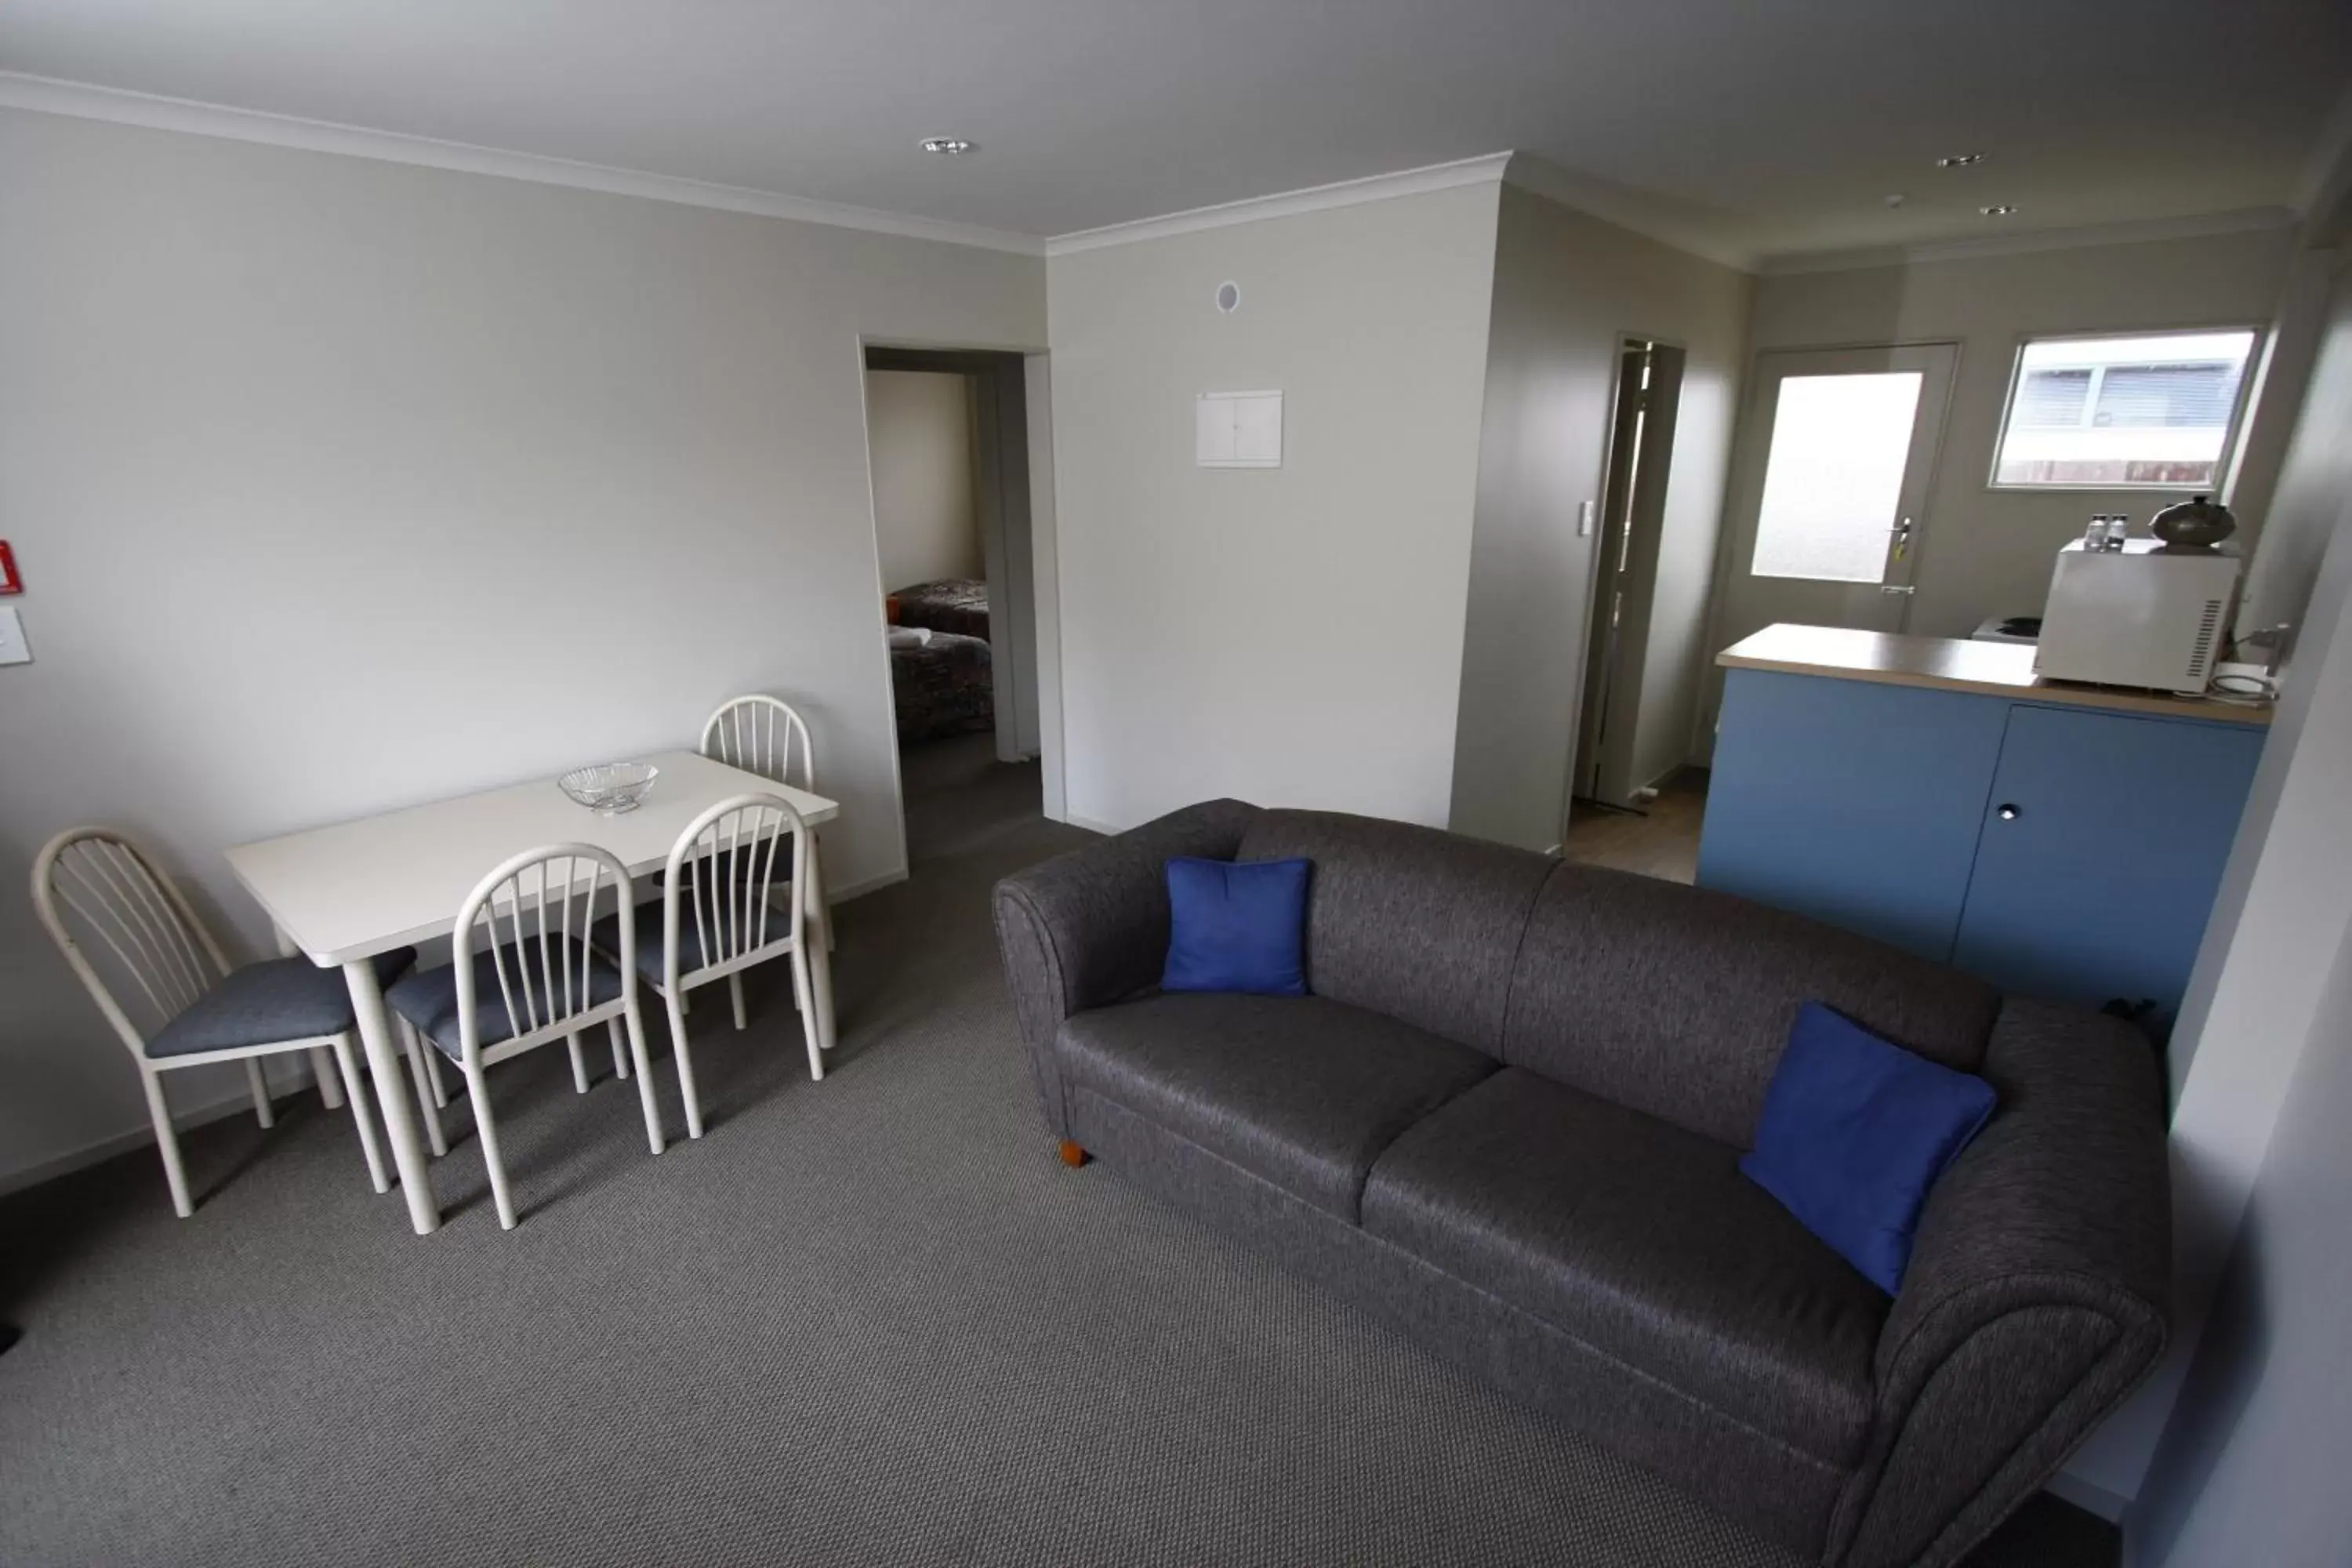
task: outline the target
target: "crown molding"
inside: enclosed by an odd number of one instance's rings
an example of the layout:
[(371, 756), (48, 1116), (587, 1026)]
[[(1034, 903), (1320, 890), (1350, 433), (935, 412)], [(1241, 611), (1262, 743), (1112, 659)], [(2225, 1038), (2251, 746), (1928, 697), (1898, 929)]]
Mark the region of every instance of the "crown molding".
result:
[(2296, 213), (2285, 207), (2257, 207), (2218, 213), (2143, 220), (1869, 249), (1785, 254), (1765, 258), (1755, 269), (1767, 276), (1909, 266), (1923, 263), (1967, 260), (2057, 250), (2189, 238), (2292, 227), (2299, 221)]
[(173, 132), (458, 172), (1032, 256), (1044, 255), (1045, 243), (1035, 237), (742, 187), (170, 98), (0, 71), (0, 106)]
[(1500, 183), (1511, 154), (1507, 152), (1237, 201), (1054, 237), (1045, 241), (1045, 255), (1054, 257), (1205, 231), (1273, 218), (1285, 217), (1481, 184)]
[(1740, 221), (1735, 216), (1582, 174), (1538, 156), (1514, 153), (1505, 176), (1508, 184), (1551, 203), (1677, 250), (1745, 273), (1757, 270), (1757, 253), (1729, 231)]

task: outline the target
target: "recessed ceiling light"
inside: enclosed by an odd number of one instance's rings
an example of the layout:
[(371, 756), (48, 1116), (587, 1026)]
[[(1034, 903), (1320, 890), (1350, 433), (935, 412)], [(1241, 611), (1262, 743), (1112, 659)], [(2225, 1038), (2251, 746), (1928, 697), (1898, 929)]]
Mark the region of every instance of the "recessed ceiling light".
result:
[(1971, 167), (1983, 162), (1986, 155), (1979, 153), (1944, 156), (1937, 159), (1937, 167), (1944, 169), (1953, 169)]
[(922, 150), (931, 153), (951, 156), (968, 153), (977, 151), (977, 143), (966, 139), (958, 137), (929, 137), (922, 140), (919, 144)]
[(1983, 216), (1993, 217), (2000, 217), (2013, 215), (2019, 210), (2015, 205), (2005, 204), (1994, 204), (1982, 206), (1979, 209)]

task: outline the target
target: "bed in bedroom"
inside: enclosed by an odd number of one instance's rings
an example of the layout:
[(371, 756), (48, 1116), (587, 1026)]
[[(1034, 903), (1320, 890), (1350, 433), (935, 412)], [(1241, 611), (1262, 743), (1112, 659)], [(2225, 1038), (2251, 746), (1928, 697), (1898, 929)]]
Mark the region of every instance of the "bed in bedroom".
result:
[(971, 579), (946, 579), (918, 584), (894, 591), (889, 597), (895, 606), (894, 624), (907, 627), (929, 630), (986, 640), (990, 636), (988, 593), (986, 582)]
[(992, 677), (985, 584), (975, 580), (951, 579), (912, 585), (889, 595), (889, 647), (898, 735), (901, 742), (990, 731), (994, 726)]

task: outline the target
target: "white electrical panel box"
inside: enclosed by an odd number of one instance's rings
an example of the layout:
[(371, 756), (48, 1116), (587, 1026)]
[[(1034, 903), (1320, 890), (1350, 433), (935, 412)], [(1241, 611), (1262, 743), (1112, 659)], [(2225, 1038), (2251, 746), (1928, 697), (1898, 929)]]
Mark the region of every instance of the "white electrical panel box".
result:
[(1199, 466), (1237, 468), (1279, 468), (1282, 463), (1283, 393), (1276, 391), (1201, 394), (1196, 402), (1196, 461)]

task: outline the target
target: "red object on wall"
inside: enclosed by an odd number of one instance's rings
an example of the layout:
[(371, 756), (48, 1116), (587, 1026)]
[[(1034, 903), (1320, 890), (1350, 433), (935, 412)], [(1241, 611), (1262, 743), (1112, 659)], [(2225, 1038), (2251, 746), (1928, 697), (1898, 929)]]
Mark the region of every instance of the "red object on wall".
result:
[(9, 545), (5, 540), (0, 540), (0, 595), (13, 595), (21, 593), (22, 586)]

